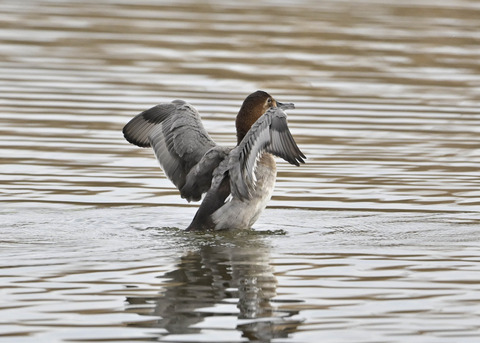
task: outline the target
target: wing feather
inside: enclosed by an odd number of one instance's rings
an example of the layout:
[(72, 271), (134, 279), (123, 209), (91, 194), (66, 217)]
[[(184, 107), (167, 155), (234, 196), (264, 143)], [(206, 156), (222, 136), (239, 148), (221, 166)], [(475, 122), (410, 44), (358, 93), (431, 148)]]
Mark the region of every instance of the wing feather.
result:
[[(194, 107), (182, 100), (176, 100), (170, 103), (159, 104), (135, 116), (123, 129), (123, 133), (128, 142), (141, 147), (152, 147), (159, 162), (166, 175), (182, 193), (182, 197), (190, 200), (193, 196), (189, 192), (190, 188), (183, 189), (186, 182), (186, 178), (191, 169), (200, 162), (206, 153), (216, 145), (204, 128), (198, 112)], [(197, 189), (204, 190), (208, 185), (195, 185)], [(202, 177), (202, 182), (212, 182), (206, 177)], [(217, 163), (216, 159), (209, 159), (213, 163)], [(198, 194), (195, 194), (194, 198), (199, 201)]]
[(254, 124), (237, 147), (231, 151), (228, 167), (231, 181), (231, 188), (233, 196), (243, 199), (249, 199), (255, 186), (255, 171), (258, 160), (262, 153), (267, 152), (282, 158), (292, 164), (298, 166), (302, 163), (305, 163), (305, 155), (301, 152), (289, 130), (287, 122), (287, 115), (280, 107), (271, 108), (260, 117)]

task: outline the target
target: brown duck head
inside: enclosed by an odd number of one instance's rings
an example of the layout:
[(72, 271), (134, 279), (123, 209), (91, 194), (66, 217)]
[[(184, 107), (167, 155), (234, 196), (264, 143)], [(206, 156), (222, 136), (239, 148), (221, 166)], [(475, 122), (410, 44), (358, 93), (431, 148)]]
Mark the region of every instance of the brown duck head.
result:
[(264, 91), (259, 90), (247, 96), (242, 105), (237, 115), (236, 120), (237, 144), (239, 144), (255, 122), (271, 107), (278, 107), (284, 109), (294, 109), (294, 103), (281, 103), (275, 100), (271, 95)]

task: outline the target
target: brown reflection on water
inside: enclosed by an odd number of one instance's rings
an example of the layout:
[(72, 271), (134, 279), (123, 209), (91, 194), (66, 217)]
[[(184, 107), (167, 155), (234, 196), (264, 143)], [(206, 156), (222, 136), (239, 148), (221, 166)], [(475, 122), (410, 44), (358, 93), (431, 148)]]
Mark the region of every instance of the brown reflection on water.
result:
[(479, 127), (479, 36), (475, 20), (480, 14), (473, 1), (455, 1), (439, 4), (426, 0), (413, 4), (331, 1), (316, 2), (302, 1), (294, 4), (250, 2), (241, 6), (228, 1), (216, 4), (199, 2), (161, 3), (146, 1), (134, 4), (123, 2), (44, 2), (40, 0), (21, 5), (13, 1), (6, 1), (0, 20), (0, 31), (3, 41), (0, 53), (2, 165), (0, 202), (18, 204), (63, 204), (100, 206), (133, 205), (184, 205), (177, 192), (159, 170), (150, 152), (130, 147), (121, 136), (120, 130), (130, 117), (154, 104), (176, 98), (186, 98), (202, 112), (206, 126), (220, 144), (235, 144), (233, 120), (243, 98), (254, 89), (266, 89), (280, 99), (295, 102), (298, 108), (289, 112), (293, 134), (309, 158), (307, 165), (297, 168), (281, 163), (276, 191), (271, 206), (277, 207), (382, 209), (436, 211), (471, 211), (478, 207)]

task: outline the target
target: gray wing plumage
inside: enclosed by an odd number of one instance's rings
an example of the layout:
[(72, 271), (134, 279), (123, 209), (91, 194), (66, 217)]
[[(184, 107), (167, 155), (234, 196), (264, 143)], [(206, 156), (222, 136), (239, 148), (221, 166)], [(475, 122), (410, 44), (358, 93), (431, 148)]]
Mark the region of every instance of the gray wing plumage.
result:
[(287, 115), (281, 108), (273, 107), (263, 114), (250, 129), (239, 145), (231, 151), (228, 168), (231, 180), (231, 187), (232, 195), (241, 199), (249, 199), (255, 186), (255, 170), (258, 158), (264, 152), (271, 153), (296, 166), (304, 162), (305, 155), (300, 151), (289, 130), (287, 123)]
[(186, 181), (183, 187), (180, 189), (182, 194), (188, 194), (187, 201), (196, 201), (200, 200), (203, 193), (207, 192), (210, 188), (215, 170), (228, 155), (232, 149), (231, 148), (223, 147), (217, 145), (206, 152), (202, 158), (189, 172), (186, 177)]
[[(195, 175), (191, 174), (192, 180), (186, 187), (187, 177), (194, 166), (200, 162), (207, 152), (216, 146), (202, 125), (198, 111), (191, 105), (181, 100), (176, 100), (170, 103), (164, 103), (151, 108), (135, 116), (123, 129), (124, 137), (131, 143), (143, 147), (152, 147), (159, 162), (166, 175), (181, 192), (182, 197), (188, 200), (200, 200), (201, 194), (210, 188), (211, 178), (207, 172), (203, 171), (203, 178), (197, 180), (201, 184), (195, 183)], [(220, 157), (212, 158), (213, 153), (203, 162), (204, 170), (213, 170), (217, 166), (210, 166), (209, 162), (218, 165)]]

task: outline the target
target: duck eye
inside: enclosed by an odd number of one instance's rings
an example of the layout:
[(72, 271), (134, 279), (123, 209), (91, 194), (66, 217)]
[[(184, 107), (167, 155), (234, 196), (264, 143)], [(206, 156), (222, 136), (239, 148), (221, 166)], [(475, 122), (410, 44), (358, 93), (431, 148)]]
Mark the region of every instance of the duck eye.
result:
[(267, 103), (270, 104), (272, 103), (272, 98), (268, 98)]

